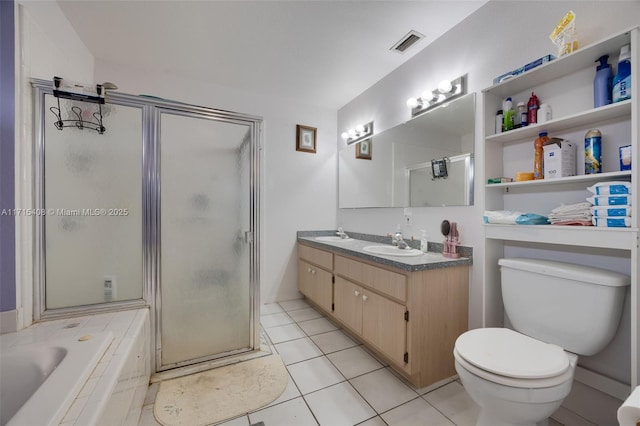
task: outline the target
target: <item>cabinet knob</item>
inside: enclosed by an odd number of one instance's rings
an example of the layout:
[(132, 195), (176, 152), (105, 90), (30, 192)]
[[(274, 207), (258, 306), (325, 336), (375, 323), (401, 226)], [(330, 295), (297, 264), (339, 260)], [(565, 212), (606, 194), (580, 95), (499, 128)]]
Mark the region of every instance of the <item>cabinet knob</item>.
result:
[(311, 270), (311, 274), (313, 275), (317, 272), (315, 270)]
[(368, 300), (368, 296), (367, 295), (363, 295), (362, 297), (363, 301), (367, 301)]
[(354, 296), (356, 297), (360, 295), (360, 292), (356, 290), (355, 292), (354, 290)]
[(308, 268), (307, 270), (310, 274), (311, 272), (311, 268)]

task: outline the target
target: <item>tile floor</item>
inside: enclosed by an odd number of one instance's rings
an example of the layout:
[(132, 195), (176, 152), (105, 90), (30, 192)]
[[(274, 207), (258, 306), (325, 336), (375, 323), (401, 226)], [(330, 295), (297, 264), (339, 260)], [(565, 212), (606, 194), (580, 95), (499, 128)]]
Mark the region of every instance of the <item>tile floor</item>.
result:
[[(436, 426), (473, 426), (477, 417), (478, 409), (458, 381), (452, 381), (434, 389), (417, 389), (402, 379), (386, 365), (303, 300), (303, 299), (264, 305), (261, 314), (261, 323), (275, 349), (287, 367), (290, 377), (287, 388), (281, 396), (267, 407), (220, 424), (220, 426), (246, 426), (260, 422), (267, 426), (304, 426), (308, 425), (337, 426), (359, 425), (366, 426), (400, 425), (415, 426), (421, 425)], [(149, 388), (139, 426), (158, 426), (153, 416), (153, 401), (158, 388), (156, 383)], [(550, 421), (550, 425), (560, 425), (556, 422)]]

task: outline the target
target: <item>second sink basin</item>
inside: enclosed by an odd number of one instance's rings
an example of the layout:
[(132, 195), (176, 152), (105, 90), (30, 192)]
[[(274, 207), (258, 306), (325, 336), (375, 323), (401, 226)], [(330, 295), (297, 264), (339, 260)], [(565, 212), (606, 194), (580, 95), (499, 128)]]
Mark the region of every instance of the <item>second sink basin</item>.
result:
[(369, 253), (376, 254), (391, 256), (419, 256), (424, 254), (421, 250), (415, 249), (400, 249), (394, 246), (384, 245), (377, 245), (373, 246), (367, 246), (363, 248), (364, 251)]
[(339, 237), (341, 236), (321, 236), (315, 238), (316, 240), (326, 242), (344, 242), (353, 241), (353, 239), (349, 238), (350, 237), (344, 238)]

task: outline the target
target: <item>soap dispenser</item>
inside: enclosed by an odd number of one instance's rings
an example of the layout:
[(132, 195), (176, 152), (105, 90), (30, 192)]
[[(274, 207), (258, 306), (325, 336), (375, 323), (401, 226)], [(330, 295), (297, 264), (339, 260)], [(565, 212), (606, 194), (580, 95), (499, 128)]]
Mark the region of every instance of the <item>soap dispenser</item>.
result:
[(594, 81), (594, 108), (596, 108), (613, 103), (612, 102), (612, 85), (613, 75), (612, 70), (608, 62), (608, 55), (603, 55), (595, 62), (601, 62), (597, 67), (596, 75)]
[(427, 253), (428, 251), (428, 238), (426, 230), (421, 230), (421, 237), (420, 244), (420, 248), (422, 252)]

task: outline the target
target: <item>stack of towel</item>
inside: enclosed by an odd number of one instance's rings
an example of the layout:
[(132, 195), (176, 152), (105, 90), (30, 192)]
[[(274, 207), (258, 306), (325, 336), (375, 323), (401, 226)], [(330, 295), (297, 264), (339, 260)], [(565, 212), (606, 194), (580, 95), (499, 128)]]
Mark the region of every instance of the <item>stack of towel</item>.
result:
[(608, 181), (610, 182), (600, 182), (587, 189), (594, 195), (586, 199), (592, 205), (591, 210), (593, 216), (592, 221), (594, 226), (613, 227), (630, 227), (631, 203), (630, 192), (631, 194), (631, 184), (628, 182)]
[(568, 205), (562, 205), (553, 209), (551, 213), (548, 216), (550, 223), (557, 225), (579, 225), (592, 226), (592, 203), (587, 202)]

